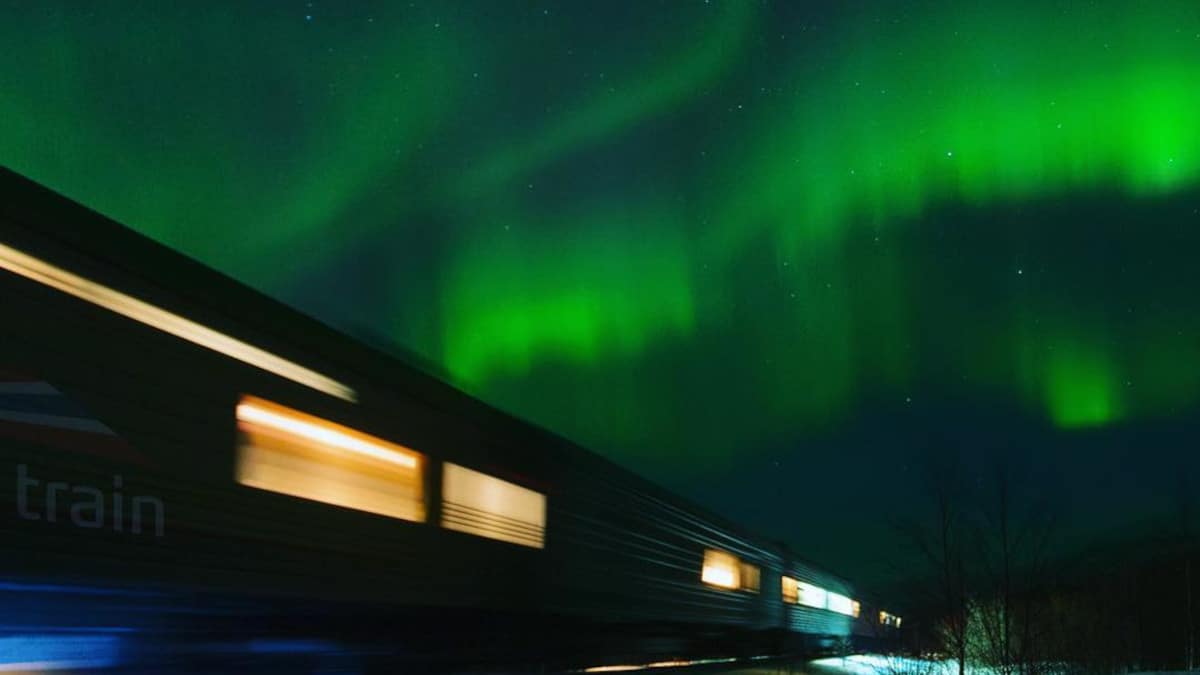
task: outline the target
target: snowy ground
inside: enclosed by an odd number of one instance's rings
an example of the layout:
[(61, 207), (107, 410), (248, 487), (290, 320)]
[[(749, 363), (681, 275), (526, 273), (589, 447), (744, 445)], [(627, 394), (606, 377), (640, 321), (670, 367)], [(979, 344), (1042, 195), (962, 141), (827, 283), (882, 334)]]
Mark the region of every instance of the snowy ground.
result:
[[(855, 655), (842, 658), (829, 658), (812, 661), (808, 665), (813, 675), (957, 675), (957, 664), (952, 661), (934, 661), (902, 657), (873, 655)], [(1154, 672), (1131, 673), (1128, 675), (1186, 675), (1185, 671), (1156, 671)], [(992, 669), (967, 667), (967, 675), (992, 675)]]

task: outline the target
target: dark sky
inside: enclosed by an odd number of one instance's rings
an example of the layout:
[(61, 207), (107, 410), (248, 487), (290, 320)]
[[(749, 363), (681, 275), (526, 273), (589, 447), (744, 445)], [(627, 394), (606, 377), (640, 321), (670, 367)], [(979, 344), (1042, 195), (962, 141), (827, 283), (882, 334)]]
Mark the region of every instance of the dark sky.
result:
[(956, 456), (965, 490), (982, 489), (998, 464), (1010, 465), (1025, 493), (1055, 502), (1064, 542), (1148, 527), (1170, 509), (1171, 486), (1195, 469), (1200, 413), (1200, 3), (1181, 2), (657, 2), (126, 2), (105, 4), (0, 2), (0, 162), (361, 338), (421, 355), (472, 394), (579, 441), (703, 503), (793, 544), (852, 578), (885, 581), (898, 539), (891, 522), (917, 517), (928, 455)]

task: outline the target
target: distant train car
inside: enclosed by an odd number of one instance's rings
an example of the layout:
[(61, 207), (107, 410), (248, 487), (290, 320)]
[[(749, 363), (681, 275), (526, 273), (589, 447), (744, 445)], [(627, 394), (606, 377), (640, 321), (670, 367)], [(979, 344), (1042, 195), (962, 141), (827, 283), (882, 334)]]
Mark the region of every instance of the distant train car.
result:
[(271, 654), (349, 654), (362, 669), (451, 671), (488, 664), (553, 671), (832, 649), (853, 636), (898, 628), (899, 618), (862, 607), (847, 582), (559, 437), (505, 415), (418, 370), (368, 347), (6, 170), (0, 176), (0, 471), (10, 472), (0, 495), (8, 514), (0, 523), (7, 551), (0, 567), (0, 625), (18, 626), (25, 661), (45, 663), (72, 644), (94, 655), (98, 667), (132, 663), (149, 669), (232, 660), (251, 666)]

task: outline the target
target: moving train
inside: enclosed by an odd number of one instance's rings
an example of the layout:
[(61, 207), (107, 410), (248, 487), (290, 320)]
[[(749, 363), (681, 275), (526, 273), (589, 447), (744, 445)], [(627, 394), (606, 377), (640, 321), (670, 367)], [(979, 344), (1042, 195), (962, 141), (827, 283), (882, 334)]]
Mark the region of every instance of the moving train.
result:
[(284, 662), (289, 673), (336, 664), (347, 672), (592, 672), (773, 656), (895, 636), (902, 619), (862, 600), (847, 581), (573, 443), (491, 408), (411, 365), (383, 354), (5, 169), (0, 175), (0, 456), (5, 554), (0, 560), (0, 669), (33, 663), (45, 668), (246, 672)]

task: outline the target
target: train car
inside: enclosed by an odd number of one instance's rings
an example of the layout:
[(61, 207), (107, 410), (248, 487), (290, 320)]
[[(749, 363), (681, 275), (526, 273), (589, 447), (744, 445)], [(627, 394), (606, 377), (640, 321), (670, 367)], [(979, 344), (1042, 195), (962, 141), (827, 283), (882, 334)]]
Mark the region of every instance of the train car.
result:
[(0, 471), (10, 472), (0, 496), (8, 515), (0, 523), (7, 554), (0, 563), (0, 660), (151, 672), (213, 668), (232, 673), (284, 662), (288, 673), (335, 663), (366, 672), (553, 671), (745, 658), (824, 648), (855, 633), (862, 611), (848, 582), (554, 434), (515, 419), (460, 392), (423, 369), (377, 351), (9, 171), (0, 171)]

